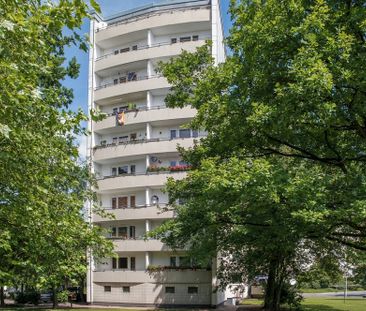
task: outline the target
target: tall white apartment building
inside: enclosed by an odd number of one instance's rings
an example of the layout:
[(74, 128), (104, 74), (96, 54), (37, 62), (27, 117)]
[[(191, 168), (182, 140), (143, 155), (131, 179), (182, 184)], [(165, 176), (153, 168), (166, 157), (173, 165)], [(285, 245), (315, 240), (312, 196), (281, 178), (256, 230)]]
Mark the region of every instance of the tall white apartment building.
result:
[(199, 267), (181, 251), (174, 252), (157, 239), (143, 239), (146, 232), (152, 230), (174, 215), (171, 211), (162, 213), (160, 209), (166, 205), (168, 198), (162, 189), (168, 177), (179, 179), (184, 178), (190, 164), (182, 162), (177, 151), (177, 144), (187, 148), (204, 133), (183, 127), (196, 114), (192, 108), (172, 109), (166, 107), (164, 101), (170, 87), (165, 78), (155, 72), (158, 61), (165, 61), (180, 54), (182, 50), (193, 51), (207, 40), (213, 40), (212, 53), (218, 63), (225, 58), (219, 0), (169, 0), (156, 3), (120, 13), (106, 19), (96, 15), (91, 24), (90, 35), (93, 45), (90, 52), (89, 87), (89, 108), (98, 109), (109, 115), (103, 121), (89, 123), (91, 133), (89, 144), (91, 166), (98, 179), (98, 204), (116, 217), (112, 220), (91, 214), (91, 221), (109, 230), (108, 237), (113, 240), (118, 258), (106, 258), (99, 262), (92, 262), (88, 273), (87, 290), (88, 301), (92, 303), (109, 303), (171, 305), (217, 305), (224, 300), (223, 293), (214, 291), (216, 286), (215, 263), (210, 267)]

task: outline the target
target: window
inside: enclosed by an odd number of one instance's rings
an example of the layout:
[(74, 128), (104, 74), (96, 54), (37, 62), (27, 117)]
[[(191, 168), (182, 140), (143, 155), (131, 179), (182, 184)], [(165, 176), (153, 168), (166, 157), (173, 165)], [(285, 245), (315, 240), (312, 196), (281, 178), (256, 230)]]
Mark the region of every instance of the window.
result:
[(132, 50), (137, 50), (138, 48), (138, 46), (137, 45), (133, 45), (132, 48)]
[(171, 38), (171, 44), (177, 43), (177, 38)]
[(179, 165), (182, 166), (186, 166), (189, 164), (187, 162), (183, 161), (179, 161)]
[(191, 265), (190, 260), (190, 258), (186, 256), (181, 256), (183, 257), (179, 257), (179, 266), (188, 267), (192, 266)]
[(104, 292), (111, 292), (111, 286), (104, 286)]
[(118, 206), (119, 210), (121, 208), (126, 208), (128, 204), (128, 197), (118, 197)]
[(126, 79), (125, 75), (124, 77), (120, 77), (119, 79), (119, 83), (125, 83), (127, 79)]
[(114, 79), (113, 81), (114, 85), (118, 84), (118, 79)]
[(130, 165), (130, 172), (131, 174), (135, 174), (136, 172), (136, 166), (134, 165)]
[(119, 269), (127, 269), (128, 267), (128, 258), (126, 257), (121, 257), (118, 259), (119, 263)]
[(170, 259), (170, 266), (174, 267), (178, 266), (176, 264), (176, 257), (175, 256), (171, 256)]
[(130, 287), (128, 286), (123, 286), (122, 289), (123, 293), (129, 293), (130, 291)]
[(102, 140), (100, 143), (101, 146), (105, 146), (107, 143), (107, 141), (106, 140)]
[(170, 166), (174, 167), (175, 165), (176, 167), (176, 161), (170, 161)]
[(175, 287), (170, 287), (166, 286), (165, 289), (165, 293), (175, 293)]
[(128, 174), (128, 166), (121, 166), (119, 167), (118, 168), (118, 173), (119, 175), (124, 174)]
[(177, 131), (175, 130), (170, 130), (170, 139), (175, 139), (176, 137), (177, 132), (176, 134)]
[(133, 238), (134, 240), (135, 236), (135, 226), (130, 226), (130, 233), (129, 231), (130, 235), (130, 238)]
[(190, 129), (180, 129), (179, 132), (179, 137), (182, 138), (189, 138), (191, 137), (191, 133)]
[(127, 110), (128, 108), (128, 106), (121, 106), (123, 107), (119, 107), (119, 112), (122, 112)]
[(117, 207), (117, 198), (112, 198), (112, 209), (116, 209)]
[(113, 108), (112, 112), (113, 110), (112, 114), (115, 115), (118, 113), (118, 108)]
[(198, 41), (199, 37), (198, 35), (193, 35), (192, 37), (192, 41)]
[(117, 168), (115, 167), (113, 168), (112, 168), (111, 172), (112, 170), (112, 176), (116, 176), (117, 174)]
[(126, 48), (120, 49), (120, 53), (124, 53), (130, 51), (130, 48), (128, 47)]
[(112, 258), (112, 269), (117, 269), (117, 259), (116, 258)]
[(180, 37), (180, 42), (187, 42), (191, 41), (191, 37), (189, 36), (185, 36), (187, 37)]
[(114, 54), (116, 55), (119, 54), (119, 50), (114, 50)]
[(130, 140), (136, 140), (137, 136), (137, 134), (135, 133), (131, 133), (130, 136)]
[(130, 269), (134, 271), (135, 269), (136, 271), (136, 261), (135, 257), (131, 257), (130, 260)]
[(117, 137), (113, 137), (112, 139), (112, 143), (115, 144), (117, 144)]
[(127, 80), (130, 81), (138, 80), (137, 79), (137, 77), (135, 72), (129, 72), (127, 76)]
[(118, 227), (118, 237), (127, 238), (127, 227)]
[(119, 138), (119, 142), (120, 144), (128, 141), (128, 136), (120, 136)]
[(198, 287), (196, 286), (189, 286), (188, 289), (188, 294), (198, 294)]
[(135, 207), (136, 205), (136, 200), (135, 196), (130, 196), (130, 207)]
[(111, 230), (111, 237), (116, 237), (117, 235), (117, 231), (116, 227), (112, 227)]
[(198, 136), (198, 131), (196, 130), (192, 130), (192, 137), (197, 138)]

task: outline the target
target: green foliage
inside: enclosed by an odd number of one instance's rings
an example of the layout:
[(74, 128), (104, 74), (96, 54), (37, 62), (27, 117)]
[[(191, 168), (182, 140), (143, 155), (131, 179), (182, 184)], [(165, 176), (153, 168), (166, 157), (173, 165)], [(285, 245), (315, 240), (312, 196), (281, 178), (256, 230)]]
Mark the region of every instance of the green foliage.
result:
[[(214, 68), (209, 45), (199, 48), (196, 53), (183, 53), (166, 64), (161, 64), (160, 70), (173, 86), (165, 101), (169, 107), (193, 106), (198, 112), (190, 127), (207, 131), (208, 136), (192, 148), (185, 150), (180, 147), (184, 160), (192, 164), (193, 169), (184, 180), (169, 180), (167, 187), (169, 198), (177, 217), (166, 223), (157, 231), (170, 246), (177, 248), (189, 247), (196, 257), (214, 256), (218, 251), (222, 256), (219, 274), (222, 285), (235, 281), (250, 281), (258, 274), (268, 275), (265, 309), (278, 311), (281, 294), (281, 288), (285, 288), (289, 278), (298, 276), (319, 256), (330, 256), (340, 263), (345, 253), (355, 253), (366, 250), (366, 191), (365, 168), (366, 106), (365, 61), (366, 57), (365, 30), (366, 9), (362, 1), (317, 0), (313, 1), (263, 1), (233, 1), (230, 10), (234, 24), (227, 41), (232, 53), (223, 64)], [(184, 206), (175, 205), (176, 199), (184, 199)]]
[(27, 290), (29, 291), (22, 292), (18, 292), (15, 296), (15, 302), (21, 304), (30, 303), (36, 305), (38, 305), (40, 298), (40, 293), (35, 290)]
[(54, 2), (50, 1), (0, 0), (0, 181), (0, 285), (19, 284), (27, 284), (31, 287), (57, 288), (66, 280), (75, 280), (85, 274), (87, 249), (93, 250), (96, 257), (110, 253), (112, 245), (100, 236), (100, 229), (88, 225), (83, 210), (86, 200), (94, 201), (94, 195), (86, 185), (93, 185), (94, 181), (86, 164), (79, 161), (76, 139), (77, 135), (86, 135), (86, 130), (80, 126), (81, 122), (87, 120), (87, 116), (80, 110), (75, 112), (68, 108), (73, 99), (72, 90), (63, 86), (60, 81), (67, 76), (74, 78), (78, 76), (79, 66), (74, 59), (65, 65), (64, 49), (68, 46), (84, 46), (87, 42), (74, 31), (81, 26), (84, 18), (88, 16), (89, 7), (82, 1), (65, 0)]

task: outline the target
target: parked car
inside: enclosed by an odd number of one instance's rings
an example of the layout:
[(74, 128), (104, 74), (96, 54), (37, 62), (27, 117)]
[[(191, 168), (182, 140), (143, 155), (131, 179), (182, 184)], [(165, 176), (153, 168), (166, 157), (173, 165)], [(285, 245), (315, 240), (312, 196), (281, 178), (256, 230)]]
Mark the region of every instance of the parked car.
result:
[(40, 295), (40, 301), (44, 303), (52, 302), (53, 300), (53, 293), (49, 291), (45, 292), (42, 292)]

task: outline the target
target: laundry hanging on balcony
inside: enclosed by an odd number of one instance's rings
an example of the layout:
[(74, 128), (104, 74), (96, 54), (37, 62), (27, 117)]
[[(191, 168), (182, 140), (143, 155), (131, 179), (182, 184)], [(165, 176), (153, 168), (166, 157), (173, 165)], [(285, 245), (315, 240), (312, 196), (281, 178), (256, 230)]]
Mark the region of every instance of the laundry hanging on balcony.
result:
[(116, 116), (116, 126), (123, 126), (125, 123), (125, 112), (123, 111), (121, 111), (117, 113)]

